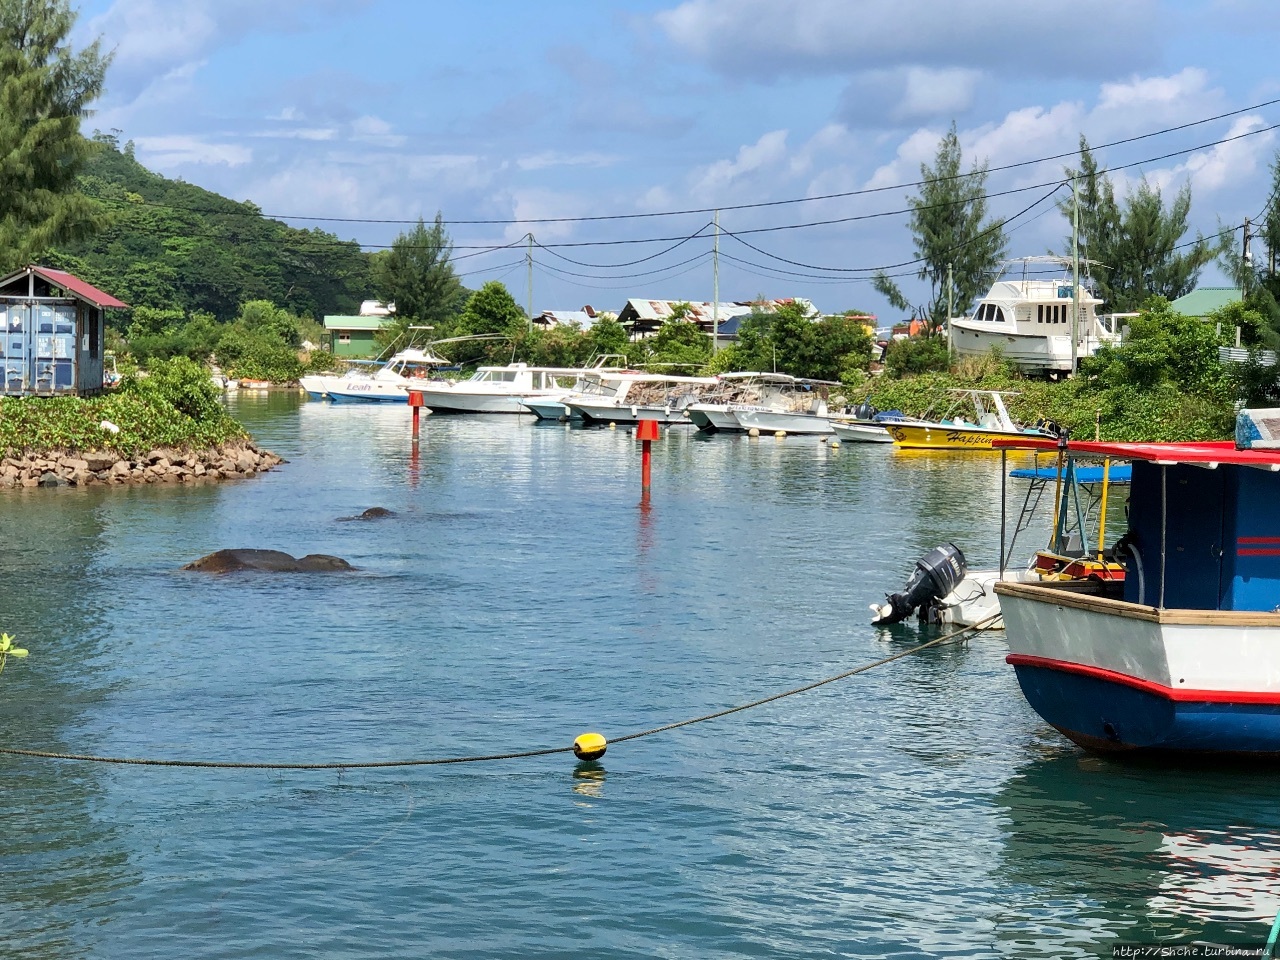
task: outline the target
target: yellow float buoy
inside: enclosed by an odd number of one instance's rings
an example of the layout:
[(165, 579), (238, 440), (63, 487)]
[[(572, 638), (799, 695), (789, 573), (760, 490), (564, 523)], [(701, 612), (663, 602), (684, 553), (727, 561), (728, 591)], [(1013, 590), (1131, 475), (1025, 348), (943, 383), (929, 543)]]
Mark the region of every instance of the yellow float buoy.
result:
[(751, 428), (748, 432), (748, 436), (752, 438), (757, 438), (760, 436), (760, 432), (758, 428)]
[(774, 435), (776, 439), (783, 439), (787, 436), (786, 431), (782, 430), (777, 430)]
[(580, 735), (574, 740), (573, 749), (576, 757), (581, 760), (589, 761), (597, 760), (605, 755), (607, 748), (607, 739), (600, 734), (593, 732)]
[(830, 441), (829, 446), (834, 449), (841, 447), (841, 443), (838, 439), (834, 439)]
[(617, 426), (616, 422), (610, 422), (608, 426), (609, 430), (616, 430)]

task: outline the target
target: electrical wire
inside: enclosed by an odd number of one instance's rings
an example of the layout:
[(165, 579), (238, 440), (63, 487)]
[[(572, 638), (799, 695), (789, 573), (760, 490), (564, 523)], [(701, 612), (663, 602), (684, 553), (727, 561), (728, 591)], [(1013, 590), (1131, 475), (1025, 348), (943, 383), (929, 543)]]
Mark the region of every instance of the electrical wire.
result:
[[(874, 267), (830, 267), (805, 263), (788, 259), (768, 252), (743, 239), (735, 232), (726, 231), (722, 229), (722, 233), (762, 255), (790, 265), (810, 270), (845, 273), (880, 273), (926, 262), (928, 258), (920, 257), (906, 261)], [(1017, 219), (1051, 198), (1065, 185), (1065, 181), (1061, 181), (1053, 189), (1010, 217), (996, 222), (967, 240), (941, 253), (940, 256), (946, 256), (984, 238)]]
[[(942, 177), (815, 196), (712, 207), (623, 214), (614, 214), (574, 217), (522, 218), (501, 218), (442, 220), (443, 225), (456, 226), (584, 223), (657, 218), (758, 209), (847, 198), (919, 187), (931, 182), (961, 179), (972, 175), (966, 173)], [(206, 215), (245, 216), (257, 218), (298, 221), (384, 225), (414, 225), (425, 220), (421, 217), (410, 219), (349, 218), (311, 215), (287, 215), (245, 211), (204, 210), (143, 200), (144, 205)], [(1155, 138), (1279, 104), (1280, 97), (1231, 111), (1093, 146), (1091, 150), (1098, 151)], [(1077, 150), (987, 168), (986, 174), (998, 173), (1078, 156)], [(135, 206), (138, 201), (127, 201)]]

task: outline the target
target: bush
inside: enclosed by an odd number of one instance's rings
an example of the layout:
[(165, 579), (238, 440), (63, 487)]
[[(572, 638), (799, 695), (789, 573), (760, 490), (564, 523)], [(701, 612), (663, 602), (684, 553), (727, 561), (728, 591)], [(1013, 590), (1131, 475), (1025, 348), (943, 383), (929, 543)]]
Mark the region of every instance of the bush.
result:
[(940, 337), (920, 337), (892, 341), (885, 354), (885, 371), (888, 376), (894, 379), (931, 372), (946, 372), (950, 365), (950, 354), (945, 340)]
[[(58, 451), (87, 452), (107, 452), (123, 457), (132, 457), (157, 447), (188, 448), (206, 447), (248, 438), (244, 429), (219, 406), (216, 414), (194, 420), (163, 398), (163, 388), (141, 386), (152, 378), (136, 381), (136, 387), (93, 398), (67, 397), (0, 398), (0, 454), (7, 456)], [(103, 429), (101, 423), (108, 420), (120, 430), (117, 434)]]
[(169, 360), (153, 362), (147, 377), (129, 376), (122, 382), (122, 391), (164, 403), (193, 420), (217, 419), (226, 416), (220, 401), (220, 393), (213, 383), (207, 369), (187, 357), (176, 357)]

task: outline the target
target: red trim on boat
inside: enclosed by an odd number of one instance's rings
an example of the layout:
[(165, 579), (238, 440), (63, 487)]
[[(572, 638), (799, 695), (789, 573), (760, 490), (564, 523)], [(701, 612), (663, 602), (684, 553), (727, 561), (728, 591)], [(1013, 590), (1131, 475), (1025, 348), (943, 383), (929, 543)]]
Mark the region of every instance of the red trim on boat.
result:
[(1237, 548), (1237, 556), (1280, 556), (1280, 547), (1275, 548)]
[(1127, 686), (1177, 702), (1198, 702), (1232, 704), (1280, 705), (1280, 693), (1245, 691), (1224, 691), (1181, 689), (1172, 688), (1150, 681), (1098, 667), (1029, 655), (1010, 653), (1006, 658), (1006, 662), (1014, 666), (1029, 666), (1075, 674)]
[(1259, 545), (1263, 544), (1276, 545), (1280, 545), (1280, 537), (1240, 537), (1236, 540), (1238, 545)]

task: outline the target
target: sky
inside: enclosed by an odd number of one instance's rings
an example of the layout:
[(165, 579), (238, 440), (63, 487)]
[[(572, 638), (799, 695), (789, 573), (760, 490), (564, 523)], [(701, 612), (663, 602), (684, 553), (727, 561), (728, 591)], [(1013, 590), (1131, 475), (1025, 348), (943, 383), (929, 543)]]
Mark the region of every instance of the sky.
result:
[[(888, 267), (912, 303), (927, 302), (927, 286), (913, 274), (914, 245), (904, 209), (946, 129), (956, 123), (966, 163), (987, 163), (991, 212), (1009, 219), (1011, 257), (1068, 250), (1071, 223), (1055, 207), (1070, 189), (1052, 193), (1083, 134), (1093, 145), (1143, 138), (1096, 151), (1123, 195), (1145, 176), (1170, 198), (1185, 183), (1192, 188), (1191, 232), (1241, 224), (1267, 206), (1280, 131), (1280, 78), (1271, 67), (1280, 34), (1280, 5), (1273, 0), (1079, 0), (1068, 6), (1013, 0), (574, 0), (448, 0), (71, 0), (80, 9), (73, 45), (99, 38), (115, 57), (86, 131), (114, 132), (148, 168), (243, 201), (298, 227), (320, 227), (375, 251), (418, 219), (442, 214), (454, 244), (455, 267), (469, 288), (497, 278), (533, 310), (620, 309), (628, 298), (712, 300), (714, 285), (712, 210), (719, 209), (719, 298), (806, 297), (826, 313), (855, 309), (898, 318), (867, 281), (875, 267)], [(1211, 267), (1200, 283), (1224, 285), (1221, 271)], [(532, 284), (526, 262), (527, 234), (534, 236)]]

